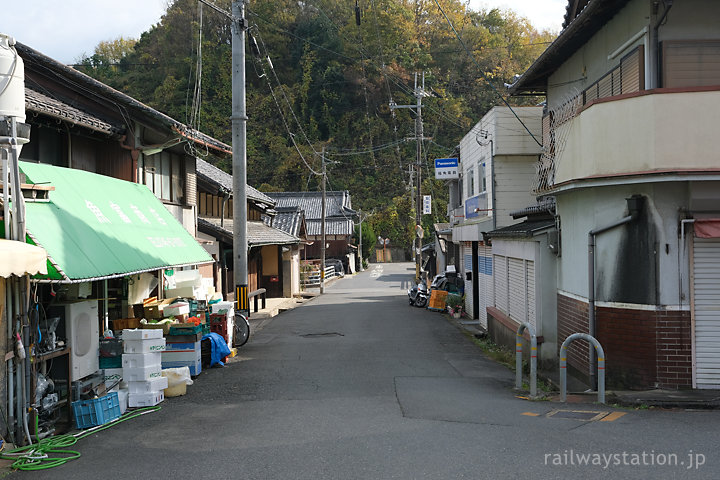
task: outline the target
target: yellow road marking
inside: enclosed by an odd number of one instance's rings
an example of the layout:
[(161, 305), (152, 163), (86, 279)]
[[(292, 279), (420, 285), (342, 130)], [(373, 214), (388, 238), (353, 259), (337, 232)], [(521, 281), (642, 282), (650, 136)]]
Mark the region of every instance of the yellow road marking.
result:
[(523, 412), (522, 415), (526, 416), (537, 417), (541, 415), (536, 413), (530, 412)]
[(614, 421), (623, 416), (626, 415), (626, 412), (613, 412), (606, 416), (599, 421), (604, 422), (609, 422)]

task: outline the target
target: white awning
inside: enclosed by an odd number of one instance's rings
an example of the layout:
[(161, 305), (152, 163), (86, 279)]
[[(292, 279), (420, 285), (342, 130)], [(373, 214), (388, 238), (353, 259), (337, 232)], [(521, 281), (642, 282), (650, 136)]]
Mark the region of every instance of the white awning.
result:
[(20, 276), (27, 274), (47, 274), (47, 254), (45, 250), (39, 247), (29, 244), (16, 241), (0, 239), (0, 277), (9, 277), (13, 275)]

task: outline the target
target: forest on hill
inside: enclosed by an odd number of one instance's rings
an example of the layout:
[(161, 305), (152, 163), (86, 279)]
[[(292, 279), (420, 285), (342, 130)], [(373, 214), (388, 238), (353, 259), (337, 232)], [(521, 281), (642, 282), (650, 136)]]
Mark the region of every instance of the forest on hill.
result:
[[(369, 213), (369, 233), (385, 236), (395, 245), (411, 247), (415, 215), (411, 199), (411, 169), (416, 162), (415, 113), (412, 109), (390, 109), (389, 104), (414, 105), (415, 76), (428, 94), (421, 102), (425, 139), (422, 143), (422, 194), (433, 196), (433, 213), (422, 217), (427, 232), (434, 222), (446, 222), (447, 185), (433, 179), (433, 159), (452, 155), (461, 138), (494, 106), (503, 103), (500, 95), (517, 74), (523, 73), (552, 40), (556, 33), (536, 30), (528, 19), (497, 9), (475, 11), (459, 0), (250, 0), (245, 12), (249, 23), (246, 67), (248, 183), (264, 191), (308, 191), (320, 189), (321, 153), (325, 149), (328, 190), (350, 190), (354, 208)], [(138, 39), (119, 38), (99, 43), (93, 54), (78, 60), (78, 69), (131, 96), (226, 143), (231, 144), (231, 26), (226, 17), (196, 0), (170, 0), (163, 19)], [(230, 158), (206, 158), (230, 172)], [(507, 99), (514, 105), (538, 103), (539, 99)], [(214, 0), (218, 7), (230, 12), (231, 0)]]

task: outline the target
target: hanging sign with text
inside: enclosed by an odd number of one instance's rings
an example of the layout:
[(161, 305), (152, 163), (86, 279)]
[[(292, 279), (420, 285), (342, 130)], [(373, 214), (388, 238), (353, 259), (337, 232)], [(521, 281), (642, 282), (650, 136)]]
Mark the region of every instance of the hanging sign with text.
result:
[(458, 158), (442, 158), (440, 159), (435, 159), (435, 179), (458, 179), (459, 177)]

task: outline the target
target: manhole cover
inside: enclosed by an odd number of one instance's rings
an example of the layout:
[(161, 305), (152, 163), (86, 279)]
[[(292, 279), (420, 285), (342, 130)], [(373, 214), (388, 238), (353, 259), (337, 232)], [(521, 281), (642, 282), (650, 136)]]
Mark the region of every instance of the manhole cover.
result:
[(308, 338), (314, 338), (331, 337), (344, 336), (343, 334), (335, 332), (329, 332), (325, 333), (313, 333), (301, 335), (301, 337)]
[(547, 414), (547, 417), (568, 419), (572, 419), (582, 421), (596, 421), (606, 416), (610, 412), (594, 411), (588, 411), (566, 410), (555, 410)]

